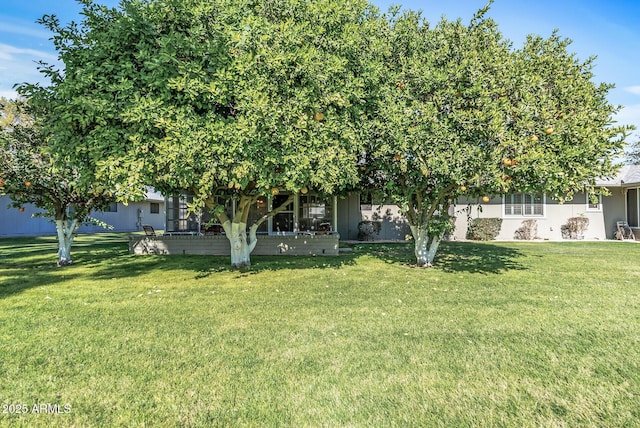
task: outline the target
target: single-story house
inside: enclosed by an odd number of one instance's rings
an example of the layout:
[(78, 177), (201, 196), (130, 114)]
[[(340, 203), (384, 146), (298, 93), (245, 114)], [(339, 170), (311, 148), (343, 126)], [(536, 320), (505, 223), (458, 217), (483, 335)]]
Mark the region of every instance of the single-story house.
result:
[[(487, 202), (482, 202), (479, 198), (474, 200), (460, 200), (450, 211), (456, 217), (455, 228), (450, 238), (459, 240), (466, 239), (469, 219), (478, 217), (502, 219), (502, 226), (496, 240), (518, 240), (519, 232), (525, 220), (535, 220), (537, 227), (537, 239), (557, 241), (567, 239), (565, 227), (569, 218), (582, 217), (589, 219), (589, 225), (583, 235), (583, 239), (590, 240), (616, 239), (617, 222), (626, 222), (633, 232), (636, 238), (640, 240), (640, 165), (624, 165), (615, 177), (598, 181), (597, 186), (606, 187), (611, 195), (599, 197), (597, 201), (592, 201), (586, 193), (577, 193), (573, 199), (562, 204), (541, 194), (508, 194), (494, 197)], [(410, 233), (405, 220), (396, 206), (375, 204), (356, 194), (348, 197), (338, 208), (339, 217), (344, 223), (338, 223), (337, 229), (343, 239), (358, 239), (358, 223), (362, 220), (378, 221), (376, 239), (404, 239), (405, 235)], [(358, 212), (360, 216), (352, 216)]]
[[(455, 226), (451, 239), (466, 239), (469, 219), (478, 217), (503, 219), (501, 229), (496, 239), (501, 240), (516, 240), (525, 220), (535, 220), (537, 227), (537, 238), (545, 240), (562, 240), (567, 238), (565, 228), (569, 218), (583, 217), (589, 220), (588, 229), (584, 232), (583, 239), (592, 240), (616, 239), (617, 222), (626, 222), (633, 232), (636, 238), (640, 240), (640, 165), (624, 165), (614, 178), (599, 180), (596, 184), (609, 190), (610, 195), (599, 197), (597, 201), (592, 201), (586, 193), (577, 193), (573, 199), (562, 204), (541, 194), (524, 194), (520, 193), (497, 196), (486, 202), (475, 200), (460, 200), (450, 211), (456, 217)], [(373, 204), (363, 199), (360, 203), (361, 219), (352, 219), (345, 225), (338, 224), (338, 230), (350, 239), (357, 239), (357, 222), (363, 219), (380, 221), (378, 239), (400, 239), (409, 232), (408, 226), (396, 206)], [(356, 198), (351, 196), (346, 201), (348, 211), (357, 211)], [(344, 206), (339, 208), (339, 212), (345, 210)]]
[[(326, 196), (311, 192), (303, 194), (297, 194), (294, 199), (286, 208), (264, 222), (258, 230), (258, 242), (252, 254), (257, 255), (283, 254), (294, 255), (337, 255), (340, 236), (335, 227), (338, 222), (336, 209), (339, 205), (337, 196)], [(165, 202), (165, 223), (163, 236), (139, 237), (130, 237), (130, 251), (135, 254), (214, 254), (225, 255), (230, 253), (230, 245), (219, 223), (208, 213), (195, 214), (189, 212), (188, 206), (192, 199), (189, 195), (168, 197)], [(251, 225), (274, 207), (278, 207), (289, 198), (290, 193), (282, 192), (273, 196), (259, 198), (249, 211), (248, 225)], [(227, 214), (232, 217), (236, 209), (235, 201), (229, 201), (226, 206)]]
[[(133, 202), (126, 205), (119, 203), (114, 203), (104, 212), (91, 213), (93, 217), (111, 226), (115, 232), (128, 232), (141, 231), (143, 225), (149, 224), (158, 229), (163, 229), (165, 224), (164, 205), (165, 201), (164, 196), (150, 189), (146, 194), (145, 201)], [(56, 235), (55, 225), (49, 218), (37, 217), (31, 216), (40, 210), (31, 204), (25, 205), (23, 212), (10, 206), (10, 200), (8, 196), (0, 196), (0, 237), (34, 236), (51, 235)], [(95, 233), (108, 231), (100, 226), (88, 225), (82, 225), (77, 233)]]
[[(586, 194), (578, 194), (570, 201), (561, 204), (543, 195), (515, 194), (496, 196), (486, 203), (475, 200), (460, 201), (451, 211), (456, 216), (455, 229), (450, 238), (461, 240), (466, 238), (469, 217), (494, 217), (503, 219), (498, 240), (515, 240), (524, 220), (536, 220), (537, 238), (544, 240), (560, 240), (568, 238), (562, 232), (570, 217), (585, 217), (590, 222), (582, 237), (588, 240), (614, 239), (618, 221), (626, 222), (640, 240), (640, 165), (625, 165), (614, 178), (599, 181), (597, 185), (609, 188), (610, 195), (593, 202)], [(404, 240), (410, 233), (408, 224), (396, 205), (379, 203), (363, 193), (353, 192), (341, 197), (309, 193), (297, 195), (288, 207), (266, 222), (259, 229), (259, 244), (253, 254), (337, 254), (338, 240)], [(164, 236), (158, 236), (155, 240), (167, 240), (178, 246), (173, 249), (132, 247), (132, 252), (189, 253), (208, 253), (212, 251), (228, 254), (228, 241), (222, 234), (222, 229), (205, 214), (198, 216), (188, 212), (188, 196), (165, 198), (150, 190), (145, 201), (127, 204), (116, 204), (107, 212), (95, 214), (97, 218), (113, 226), (114, 231), (130, 232), (142, 230), (142, 225), (150, 225), (155, 229), (164, 231)], [(0, 236), (27, 236), (55, 234), (54, 224), (42, 218), (30, 218), (35, 207), (26, 207), (25, 213), (11, 208), (1, 211)], [(284, 193), (259, 199), (251, 210), (249, 222), (260, 217), (272, 206), (278, 206), (290, 195)], [(100, 232), (105, 230), (94, 226), (82, 226), (80, 233)], [(7, 196), (0, 198), (0, 204), (9, 205)], [(231, 215), (236, 207), (229, 203), (227, 210)], [(202, 238), (219, 243), (213, 246), (210, 241), (199, 243)]]
[[(536, 231), (534, 239), (557, 240), (573, 238), (567, 234), (568, 219), (577, 217), (588, 219), (588, 226), (580, 238), (590, 240), (614, 239), (618, 222), (625, 221), (640, 239), (640, 166), (623, 166), (616, 177), (598, 182), (599, 186), (607, 187), (611, 194), (592, 201), (587, 194), (576, 194), (573, 200), (561, 204), (541, 194), (512, 194), (495, 197), (486, 202), (475, 200), (459, 201), (450, 211), (456, 217), (455, 228), (449, 239), (466, 239), (469, 218), (482, 217), (502, 218), (501, 229), (496, 239), (507, 240), (522, 238), (520, 231), (527, 220), (535, 220)], [(364, 193), (354, 192), (342, 197), (326, 196), (310, 192), (296, 195), (292, 203), (260, 227), (258, 244), (253, 254), (338, 254), (338, 240), (403, 240), (411, 233), (408, 224), (397, 206), (377, 203)], [(165, 235), (151, 238), (131, 238), (130, 249), (133, 253), (190, 254), (229, 254), (229, 244), (220, 226), (207, 214), (197, 215), (188, 212), (189, 196), (170, 197), (165, 201), (166, 213)], [(261, 216), (274, 206), (278, 206), (290, 196), (284, 192), (274, 196), (260, 198), (250, 210), (249, 223)], [(232, 216), (236, 206), (232, 203), (227, 206), (227, 213)]]

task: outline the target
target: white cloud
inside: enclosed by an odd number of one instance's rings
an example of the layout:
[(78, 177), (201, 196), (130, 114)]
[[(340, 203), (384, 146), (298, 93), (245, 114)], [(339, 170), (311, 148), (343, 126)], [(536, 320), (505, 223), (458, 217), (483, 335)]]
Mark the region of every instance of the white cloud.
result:
[(34, 57), (45, 61), (52, 62), (57, 60), (57, 57), (53, 53), (32, 49), (26, 48), (22, 48), (10, 45), (0, 43), (0, 59), (7, 60), (12, 60), (16, 56), (25, 56)]
[(634, 104), (630, 105), (624, 106), (616, 116), (616, 120), (621, 124), (635, 124), (636, 126), (640, 125), (640, 104)]
[(623, 89), (628, 92), (636, 95), (640, 95), (640, 85), (635, 85), (637, 86), (630, 86)]
[(11, 99), (16, 99), (18, 96), (17, 92), (12, 90), (0, 90), (0, 98)]
[(21, 25), (16, 24), (4, 21), (0, 21), (0, 32), (3, 32), (15, 35), (20, 35), (38, 38), (43, 39), (48, 39), (52, 36), (48, 31), (38, 27), (34, 27), (35, 24), (29, 23), (21, 23)]
[(57, 58), (54, 54), (44, 51), (28, 48), (24, 48), (6, 44), (0, 43), (0, 94), (14, 98), (16, 94), (12, 87), (17, 83), (28, 82), (32, 83), (43, 82), (44, 77), (38, 70), (38, 61), (44, 61), (52, 64), (57, 63)]
[(640, 140), (640, 104), (626, 105), (615, 117), (615, 119), (619, 125), (635, 125), (637, 129), (625, 140), (629, 143), (633, 143)]

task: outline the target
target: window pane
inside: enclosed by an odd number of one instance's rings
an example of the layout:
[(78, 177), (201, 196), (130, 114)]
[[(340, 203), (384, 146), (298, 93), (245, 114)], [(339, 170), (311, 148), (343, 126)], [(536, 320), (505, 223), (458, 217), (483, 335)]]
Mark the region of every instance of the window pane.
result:
[(601, 195), (596, 195), (597, 201), (596, 199), (595, 204), (593, 200), (592, 201), (593, 195), (587, 195), (587, 206), (589, 210), (600, 210)]
[(273, 221), (273, 232), (279, 233), (286, 232), (294, 232), (294, 219), (293, 212), (280, 212), (274, 216)]
[(543, 204), (539, 203), (540, 204), (534, 204), (533, 207), (533, 215), (543, 216)]
[[(274, 216), (272, 222), (272, 231), (276, 233), (291, 232), (295, 230), (293, 205), (293, 201), (285, 207), (285, 209)], [(272, 203), (272, 209), (275, 209), (279, 207), (289, 198), (289, 194), (279, 194), (273, 196)]]
[(192, 197), (183, 195), (179, 197), (172, 197), (167, 200), (167, 209), (166, 228), (168, 232), (191, 231), (198, 231), (198, 218), (194, 213), (189, 214), (188, 208), (188, 204), (192, 201)]
[(505, 196), (505, 205), (504, 212), (506, 216), (540, 216), (544, 215), (544, 200), (542, 195), (533, 195), (520, 193)]
[(300, 206), (298, 215), (299, 221), (299, 230), (313, 232), (318, 231), (329, 230), (331, 229), (332, 213), (332, 207), (329, 198), (325, 199), (318, 195), (310, 194), (308, 195), (300, 195)]
[(640, 189), (629, 189), (627, 193), (627, 219), (629, 226), (634, 227), (639, 227), (639, 220), (638, 194)]
[[(249, 228), (264, 216), (268, 211), (268, 201), (266, 197), (260, 197), (257, 202), (251, 205), (249, 212), (247, 224), (247, 228)], [(258, 231), (260, 233), (266, 233), (268, 224), (266, 221), (259, 226)]]
[(513, 195), (505, 195), (504, 215), (513, 215)]
[(158, 203), (150, 203), (150, 213), (153, 214), (159, 214), (160, 210), (159, 209), (160, 204)]
[(531, 206), (531, 215), (535, 215), (539, 216), (543, 215), (543, 199), (541, 195), (529, 195), (530, 202)]

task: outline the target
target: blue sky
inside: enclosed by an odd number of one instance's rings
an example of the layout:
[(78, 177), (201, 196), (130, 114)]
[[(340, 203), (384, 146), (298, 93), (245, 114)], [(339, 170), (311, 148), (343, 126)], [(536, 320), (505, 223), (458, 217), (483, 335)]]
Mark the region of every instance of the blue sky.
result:
[[(618, 117), (620, 123), (634, 124), (640, 129), (640, 0), (495, 0), (488, 15), (497, 21), (503, 34), (513, 42), (515, 47), (520, 47), (527, 34), (539, 34), (546, 37), (556, 28), (562, 36), (574, 40), (571, 48), (581, 60), (596, 55), (595, 81), (615, 84), (616, 88), (610, 92), (609, 99), (611, 103), (626, 106)], [(79, 18), (78, 12), (80, 8), (74, 0), (0, 0), (0, 96), (14, 97), (15, 93), (12, 88), (15, 83), (27, 81), (32, 82), (40, 80), (35, 61), (42, 60), (54, 63), (56, 56), (48, 31), (34, 22), (43, 15), (54, 13), (64, 22)], [(375, 5), (386, 11), (391, 4), (400, 4), (407, 8), (423, 11), (424, 16), (431, 22), (435, 23), (443, 16), (468, 22), (475, 12), (486, 4), (486, 0), (408, 0), (400, 1), (372, 0)], [(100, 0), (97, 2), (113, 6), (117, 5), (118, 0)], [(631, 140), (640, 139), (640, 131)]]

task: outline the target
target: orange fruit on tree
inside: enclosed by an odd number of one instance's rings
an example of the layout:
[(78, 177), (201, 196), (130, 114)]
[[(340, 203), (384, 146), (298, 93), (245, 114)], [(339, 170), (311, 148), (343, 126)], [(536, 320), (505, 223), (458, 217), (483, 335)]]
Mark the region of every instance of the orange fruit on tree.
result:
[(554, 132), (554, 128), (552, 127), (548, 127), (545, 131), (546, 134), (549, 135), (553, 133)]
[(29, 187), (33, 184), (29, 181), (25, 181), (25, 186), (27, 187)]
[(314, 119), (317, 121), (321, 121), (325, 119), (325, 115), (321, 112), (316, 112), (314, 115)]
[(483, 196), (482, 199), (483, 202), (488, 203), (490, 200), (491, 199), (487, 196)]
[(538, 140), (538, 139), (537, 135), (532, 135), (531, 134), (530, 139), (533, 142), (537, 142)]
[(467, 187), (463, 185), (460, 187), (460, 191), (465, 192), (467, 189)]
[(273, 187), (271, 190), (272, 195), (278, 195), (279, 193), (279, 189), (277, 187)]

